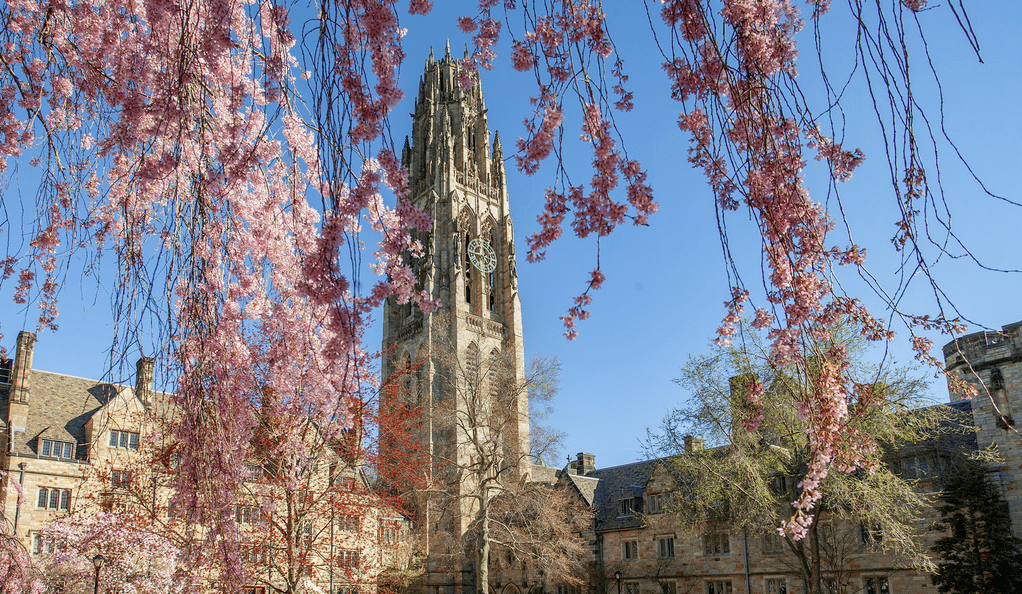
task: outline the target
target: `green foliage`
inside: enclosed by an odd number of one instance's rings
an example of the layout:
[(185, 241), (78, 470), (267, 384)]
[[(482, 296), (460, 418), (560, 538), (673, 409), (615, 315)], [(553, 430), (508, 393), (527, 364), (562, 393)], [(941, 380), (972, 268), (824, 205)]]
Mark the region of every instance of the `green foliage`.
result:
[(974, 460), (964, 460), (956, 468), (946, 486), (946, 494), (940, 507), (941, 519), (932, 526), (932, 530), (947, 533), (934, 544), (933, 550), (939, 557), (938, 567), (932, 577), (932, 583), (944, 594), (1003, 594), (1022, 592), (1022, 539), (1011, 536), (1009, 508), (998, 487), (988, 480), (985, 465)]
[[(690, 357), (676, 383), (690, 391), (690, 399), (667, 415), (659, 432), (650, 432), (649, 447), (653, 454), (669, 459), (686, 495), (675, 499), (677, 511), (693, 527), (720, 520), (724, 509), (729, 524), (765, 534), (772, 533), (796, 512), (790, 503), (797, 500), (814, 455), (806, 421), (798, 413), (798, 403), (805, 402), (804, 391), (815, 389), (814, 360), (836, 344), (804, 345), (805, 363), (780, 370), (770, 366), (766, 348), (755, 332), (743, 327), (741, 347), (715, 347), (710, 354)], [(842, 375), (849, 391), (850, 426), (872, 437), (877, 446), (867, 454), (873, 471), (843, 472), (834, 468), (821, 484), (823, 500), (811, 513), (813, 521), (804, 539), (784, 538), (812, 592), (819, 592), (821, 570), (831, 575), (841, 572), (848, 552), (863, 551), (859, 526), (869, 526), (882, 535), (871, 546), (891, 552), (905, 564), (926, 570), (933, 569), (932, 561), (919, 542), (923, 511), (935, 500), (931, 489), (926, 489), (933, 477), (902, 477), (899, 457), (914, 452), (934, 457), (928, 468), (940, 468), (939, 459), (948, 456), (971, 428), (955, 409), (945, 406), (925, 406), (923, 395), (927, 386), (910, 368), (890, 364), (876, 365), (865, 363), (857, 334), (849, 330), (840, 339), (854, 363)], [(760, 407), (751, 403), (744, 390), (754, 378), (765, 388)], [(686, 451), (685, 436), (705, 437), (708, 448), (700, 451)], [(751, 432), (749, 421), (761, 413), (763, 418)]]

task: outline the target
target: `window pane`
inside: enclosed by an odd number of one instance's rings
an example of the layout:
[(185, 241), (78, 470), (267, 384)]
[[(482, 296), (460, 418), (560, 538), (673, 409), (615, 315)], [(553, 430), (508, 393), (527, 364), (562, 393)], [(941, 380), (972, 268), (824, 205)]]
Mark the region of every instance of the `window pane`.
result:
[(63, 458), (69, 459), (72, 458), (72, 443), (63, 443)]
[(43, 537), (39, 534), (34, 535), (34, 547), (33, 549), (34, 553), (38, 554), (42, 553), (43, 549)]
[(128, 434), (125, 432), (120, 432), (119, 435), (119, 447), (122, 448), (127, 448), (127, 444)]
[(63, 490), (61, 496), (61, 501), (60, 508), (63, 510), (69, 510), (70, 504), (70, 490)]
[(41, 508), (45, 508), (47, 504), (48, 498), (48, 490), (45, 488), (40, 488), (39, 493), (37, 506)]
[(59, 490), (55, 489), (50, 489), (49, 506), (50, 509), (57, 509), (59, 501), (60, 494)]
[(129, 436), (129, 449), (138, 449), (138, 437), (139, 437), (137, 433), (130, 433)]
[(118, 441), (118, 432), (114, 430), (110, 431), (110, 441), (109, 445), (112, 447), (117, 447)]
[(40, 455), (47, 456), (51, 455), (51, 450), (52, 442), (49, 440), (41, 440), (41, 448)]

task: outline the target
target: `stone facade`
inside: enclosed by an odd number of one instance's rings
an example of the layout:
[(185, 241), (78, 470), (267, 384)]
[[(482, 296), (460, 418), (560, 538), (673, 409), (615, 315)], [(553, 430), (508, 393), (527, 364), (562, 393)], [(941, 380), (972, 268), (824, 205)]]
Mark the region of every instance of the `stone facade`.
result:
[[(663, 460), (650, 460), (604, 469), (594, 469), (593, 454), (582, 453), (564, 470), (536, 469), (533, 474), (548, 481), (569, 479), (580, 486), (579, 497), (597, 507), (597, 520), (592, 533), (595, 561), (593, 590), (610, 594), (771, 594), (808, 592), (792, 555), (773, 534), (756, 534), (731, 526), (708, 526), (699, 531), (684, 527), (664, 503), (664, 497), (685, 492)], [(1002, 461), (991, 470), (990, 478), (1000, 484), (1011, 511), (1013, 534), (1022, 536), (1022, 439), (1014, 429), (1022, 407), (1022, 321), (1004, 326), (1001, 332), (985, 332), (968, 335), (943, 347), (948, 371), (973, 384), (979, 393), (970, 400), (952, 392), (949, 405), (971, 416), (977, 434), (964, 438), (962, 445), (973, 448), (995, 447)], [(898, 559), (870, 545), (871, 535), (862, 526), (835, 524), (827, 528), (829, 568), (823, 571), (825, 591), (844, 594), (935, 594), (928, 575), (901, 568)], [(934, 480), (921, 483), (921, 489), (939, 489), (939, 459), (948, 444), (920, 444), (896, 453), (901, 458), (890, 461), (905, 473), (928, 469)], [(938, 536), (925, 530), (940, 516), (935, 508), (924, 513), (918, 527), (928, 549)], [(544, 591), (567, 591), (554, 579), (545, 580)], [(686, 449), (702, 449), (702, 439), (686, 438)]]
[[(418, 278), (418, 289), (443, 304), (440, 311), (426, 316), (414, 305), (389, 299), (384, 306), (383, 367), (387, 379), (403, 375), (402, 397), (421, 413), (418, 447), (431, 454), (427, 474), (447, 491), (413, 503), (419, 511), (419, 522), (433, 560), (435, 551), (461, 541), (478, 513), (479, 502), (468, 495), (480, 488), (470, 467), (478, 460), (491, 457), (480, 452), (479, 441), (499, 442), (501, 465), (493, 471), (515, 482), (529, 473), (528, 391), (497, 395), (497, 383), (523, 386), (525, 369), (521, 310), (512, 221), (499, 133), (490, 138), (484, 98), (478, 74), (462, 71), (461, 60), (451, 58), (449, 44), (443, 58), (437, 61), (431, 52), (422, 76), (412, 119), (411, 142), (406, 137), (401, 162), (409, 170), (410, 201), (432, 217), (432, 229), (416, 234), (424, 247), (421, 255), (407, 257)], [(460, 571), (443, 569), (431, 560), (425, 583), (433, 593), (465, 588), (474, 581), (472, 564), (466, 560)], [(505, 379), (498, 383), (486, 378), (499, 367)], [(466, 89), (458, 82), (466, 75), (473, 83)], [(493, 416), (499, 414), (504, 420), (497, 429)], [(396, 402), (387, 401), (384, 408), (397, 409)]]
[[(696, 529), (683, 525), (670, 507), (670, 497), (683, 496), (684, 490), (666, 461), (652, 460), (586, 472), (585, 478), (597, 481), (592, 500), (598, 511), (593, 535), (596, 563), (594, 589), (598, 592), (629, 594), (795, 594), (809, 592), (797, 565), (797, 559), (774, 533), (757, 533), (725, 524), (709, 525)], [(827, 594), (936, 594), (927, 575), (899, 567), (898, 559), (872, 545), (872, 535), (860, 526), (844, 523), (827, 523), (822, 577)], [(929, 510), (918, 527), (929, 546), (936, 537), (924, 531), (937, 517), (937, 511)], [(546, 586), (550, 592), (558, 586), (555, 579)]]
[[(142, 357), (137, 364), (135, 386), (120, 385), (31, 369), (36, 335), (23, 331), (18, 336), (15, 358), (0, 372), (0, 427), (7, 443), (0, 456), (3, 479), (0, 483), (0, 528), (18, 536), (37, 561), (57, 544), (43, 532), (48, 523), (61, 516), (75, 513), (90, 514), (100, 510), (117, 510), (150, 520), (153, 531), (170, 535), (183, 530), (183, 520), (171, 505), (170, 473), (159, 457), (161, 438), (171, 439), (176, 409), (168, 394), (153, 390), (153, 359)], [(345, 499), (347, 505), (328, 509), (345, 511), (346, 517), (323, 512), (306, 521), (308, 540), (300, 544), (309, 550), (310, 581), (321, 592), (333, 594), (373, 594), (381, 584), (390, 586), (405, 579), (412, 545), (408, 520), (374, 496), (359, 463), (350, 463), (328, 445), (313, 476), (308, 479), (312, 495), (326, 492), (326, 484), (333, 480), (332, 497)], [(245, 594), (265, 594), (275, 579), (267, 564), (266, 522), (274, 522), (273, 513), (264, 511), (268, 490), (257, 469), (242, 486), (235, 517), (241, 535), (242, 559), (251, 578), (250, 585), (238, 589)], [(21, 500), (12, 478), (20, 484), (26, 499)]]
[[(1022, 418), (1022, 321), (1003, 326), (1001, 331), (981, 332), (968, 335), (944, 346), (943, 353), (949, 373), (967, 381), (975, 387), (976, 392), (971, 401), (979, 448), (995, 447), (1002, 460), (990, 477), (999, 482), (1011, 510), (1013, 533), (1022, 537), (1022, 438), (1019, 434), (1019, 422)], [(952, 400), (962, 399), (962, 395), (951, 391)]]

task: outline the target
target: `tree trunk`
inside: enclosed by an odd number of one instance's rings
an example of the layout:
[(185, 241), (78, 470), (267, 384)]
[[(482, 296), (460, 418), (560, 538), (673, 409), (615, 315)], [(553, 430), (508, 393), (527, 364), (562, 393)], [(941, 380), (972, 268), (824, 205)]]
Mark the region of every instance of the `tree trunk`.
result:
[(476, 579), (476, 590), (477, 594), (488, 594), (488, 564), (490, 549), (488, 514), (489, 510), (488, 500), (485, 489), (480, 504), (480, 522)]
[(821, 573), (821, 561), (820, 546), (818, 528), (818, 516), (812, 525), (809, 535), (810, 541), (809, 545), (810, 549), (810, 561), (809, 594), (822, 594)]

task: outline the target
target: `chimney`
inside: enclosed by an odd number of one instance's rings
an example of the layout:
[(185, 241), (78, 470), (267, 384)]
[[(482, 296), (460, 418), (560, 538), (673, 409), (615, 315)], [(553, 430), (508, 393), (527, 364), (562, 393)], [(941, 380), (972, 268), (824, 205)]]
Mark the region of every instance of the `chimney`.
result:
[(154, 391), (154, 372), (155, 358), (142, 356), (139, 359), (136, 366), (136, 374), (135, 395), (147, 408), (150, 404), (150, 400)]
[(7, 448), (7, 452), (13, 452), (16, 444), (20, 442), (20, 438), (16, 439), (15, 434), (26, 432), (28, 413), (28, 405), (30, 394), (30, 373), (32, 368), (33, 352), (36, 336), (33, 332), (21, 331), (17, 337), (16, 350), (10, 381), (7, 423), (9, 428)]
[(691, 453), (705, 450), (704, 449), (705, 440), (703, 438), (690, 435), (686, 435), (684, 438), (685, 453)]
[(595, 454), (582, 452), (576, 454), (577, 458), (576, 461), (571, 464), (575, 470), (577, 475), (583, 476), (590, 472), (595, 470)]
[(30, 393), (29, 373), (32, 368), (34, 345), (36, 341), (36, 334), (22, 330), (18, 335), (15, 358), (11, 378), (10, 401), (28, 404)]

